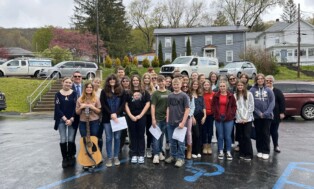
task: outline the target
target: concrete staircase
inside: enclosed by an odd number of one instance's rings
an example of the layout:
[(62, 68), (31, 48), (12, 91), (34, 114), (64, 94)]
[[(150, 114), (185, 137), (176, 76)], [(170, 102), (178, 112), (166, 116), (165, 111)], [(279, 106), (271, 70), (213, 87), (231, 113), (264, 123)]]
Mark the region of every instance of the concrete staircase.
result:
[(57, 80), (56, 82), (52, 84), (51, 88), (46, 94), (41, 97), (41, 101), (38, 101), (37, 103), (32, 110), (34, 112), (41, 112), (54, 111), (54, 99), (56, 92), (57, 92), (62, 88), (61, 81), (62, 80)]

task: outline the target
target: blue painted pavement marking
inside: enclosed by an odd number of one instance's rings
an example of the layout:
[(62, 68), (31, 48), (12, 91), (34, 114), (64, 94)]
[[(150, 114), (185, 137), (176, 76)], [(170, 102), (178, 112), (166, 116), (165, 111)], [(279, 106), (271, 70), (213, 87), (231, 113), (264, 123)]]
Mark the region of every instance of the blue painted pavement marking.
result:
[(285, 187), (285, 185), (289, 185), (294, 186), (301, 188), (308, 189), (314, 189), (314, 186), (304, 185), (306, 184), (299, 183), (289, 180), (289, 177), (293, 171), (297, 170), (307, 172), (314, 173), (314, 170), (312, 169), (301, 167), (299, 166), (304, 165), (314, 165), (314, 163), (302, 162), (294, 162), (290, 163), (281, 176), (277, 181), (273, 188), (274, 189), (281, 189)]
[[(82, 173), (68, 178), (58, 181), (55, 182), (38, 188), (36, 189), (47, 189), (55, 187), (62, 184), (76, 179), (93, 173), (96, 172), (98, 172), (102, 170), (106, 169), (106, 166), (102, 165), (104, 166), (94, 169), (94, 171), (92, 172), (84, 172)], [(128, 161), (128, 159), (123, 159), (125, 160), (121, 160), (120, 163), (122, 164)]]
[[(194, 182), (198, 180), (201, 176), (205, 176), (207, 177), (211, 176), (215, 176), (223, 174), (225, 170), (223, 167), (217, 164), (210, 163), (204, 162), (188, 162), (186, 168), (187, 168), (186, 171), (188, 171), (194, 174), (195, 175), (189, 176), (184, 177), (184, 180), (188, 182)], [(212, 168), (213, 167), (216, 169), (214, 170), (216, 171), (208, 173), (204, 168), (194, 167), (198, 165), (205, 165)]]

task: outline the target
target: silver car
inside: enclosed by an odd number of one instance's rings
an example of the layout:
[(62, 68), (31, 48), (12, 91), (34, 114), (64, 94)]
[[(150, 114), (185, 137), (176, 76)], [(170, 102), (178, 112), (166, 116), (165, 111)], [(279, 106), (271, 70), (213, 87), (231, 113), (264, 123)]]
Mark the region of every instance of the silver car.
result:
[(251, 78), (255, 78), (256, 74), (257, 74), (257, 70), (254, 64), (250, 62), (246, 61), (242, 61), (244, 62), (232, 62), (227, 64), (224, 68), (220, 68), (219, 70), (219, 74), (222, 75), (227, 75), (232, 74), (238, 77), (243, 73), (245, 73)]
[(64, 77), (71, 77), (72, 75), (75, 71), (79, 71), (81, 74), (83, 78), (94, 78), (96, 75), (96, 71), (98, 68), (97, 64), (93, 62), (79, 61), (63, 61), (65, 62), (61, 62), (50, 68), (42, 69), (39, 74), (41, 78), (42, 77), (53, 77), (56, 75), (58, 76), (55, 76), (59, 78)]

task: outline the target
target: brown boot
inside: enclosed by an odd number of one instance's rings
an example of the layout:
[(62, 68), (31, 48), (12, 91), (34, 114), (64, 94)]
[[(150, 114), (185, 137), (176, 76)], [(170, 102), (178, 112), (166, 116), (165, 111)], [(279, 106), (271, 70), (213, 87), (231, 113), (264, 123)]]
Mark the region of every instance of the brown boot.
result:
[(191, 159), (192, 157), (192, 146), (191, 145), (187, 145), (187, 148), (186, 159)]
[(208, 149), (208, 144), (203, 144), (203, 152), (202, 150), (203, 154), (208, 154), (207, 147)]
[(211, 144), (207, 144), (207, 152), (210, 156), (212, 153)]

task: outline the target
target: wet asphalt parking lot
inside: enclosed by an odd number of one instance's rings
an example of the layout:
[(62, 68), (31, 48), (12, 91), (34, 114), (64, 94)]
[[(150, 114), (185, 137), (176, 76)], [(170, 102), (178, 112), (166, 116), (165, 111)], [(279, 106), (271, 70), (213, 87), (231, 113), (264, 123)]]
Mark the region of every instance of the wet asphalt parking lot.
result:
[[(282, 152), (278, 154), (271, 151), (271, 156), (269, 160), (260, 160), (255, 157), (251, 162), (246, 162), (237, 158), (237, 153), (233, 151), (234, 159), (230, 161), (217, 159), (217, 153), (193, 160), (187, 161), (184, 167), (178, 168), (162, 162), (158, 165), (154, 165), (151, 159), (147, 159), (143, 165), (131, 164), (128, 158), (128, 146), (124, 147), (120, 157), (122, 165), (109, 168), (101, 166), (96, 169), (94, 173), (85, 172), (78, 163), (74, 168), (61, 169), (61, 155), (59, 147), (59, 133), (53, 130), (54, 121), (51, 114), (39, 115), (29, 115), (23, 116), (0, 113), (0, 185), (0, 189), (13, 188), (71, 188), (138, 188), (216, 188), (272, 188), (276, 189), (283, 188), (307, 188), (314, 189), (314, 121), (304, 121), (299, 118), (292, 120), (286, 120), (281, 123), (279, 132), (280, 136), (279, 141)], [(253, 142), (254, 155), (256, 155), (255, 142)], [(80, 137), (79, 132), (76, 138), (77, 145)], [(212, 148), (218, 149), (215, 143)]]

